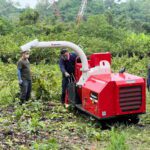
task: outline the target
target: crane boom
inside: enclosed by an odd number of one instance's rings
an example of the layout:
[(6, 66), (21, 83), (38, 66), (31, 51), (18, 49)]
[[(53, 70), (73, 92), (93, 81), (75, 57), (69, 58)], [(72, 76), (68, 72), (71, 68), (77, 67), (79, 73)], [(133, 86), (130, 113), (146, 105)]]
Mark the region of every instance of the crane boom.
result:
[(78, 13), (76, 21), (77, 21), (77, 24), (79, 24), (83, 18), (84, 14), (87, 4), (87, 0), (82, 0), (82, 2), (79, 10)]

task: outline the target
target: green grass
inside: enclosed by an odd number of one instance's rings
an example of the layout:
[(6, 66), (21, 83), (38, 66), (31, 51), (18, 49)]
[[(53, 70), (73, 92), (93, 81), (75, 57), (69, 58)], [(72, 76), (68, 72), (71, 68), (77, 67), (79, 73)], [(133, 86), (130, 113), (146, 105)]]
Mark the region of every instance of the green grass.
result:
[[(16, 74), (16, 66), (11, 64), (7, 65), (1, 64), (0, 72), (3, 76), (1, 76), (0, 98), (0, 106), (1, 104), (0, 113), (0, 149), (21, 150), (35, 149), (36, 150), (48, 150), (50, 149), (55, 150), (59, 149), (74, 150), (131, 150), (149, 150), (150, 144), (150, 93), (147, 92), (147, 113), (140, 116), (141, 119), (139, 123), (140, 124), (128, 126), (123, 124), (114, 124), (111, 129), (103, 130), (100, 128), (101, 126), (99, 122), (92, 118), (73, 111), (66, 110), (60, 103), (59, 100), (60, 93), (57, 93), (58, 88), (52, 87), (57, 92), (53, 94), (49, 101), (41, 97), (37, 100), (36, 94), (31, 96), (35, 97), (32, 100), (21, 106), (17, 103), (20, 101), (13, 96), (18, 92), (18, 88)], [(37, 67), (33, 66), (33, 72), (35, 76), (39, 70), (40, 76), (35, 79), (39, 79), (44, 71), (46, 76), (42, 77), (43, 80), (47, 80), (46, 87), (52, 79), (48, 77), (52, 74), (45, 72), (50, 66), (41, 66), (43, 65)], [(59, 78), (58, 82), (60, 85), (60, 77)], [(57, 68), (55, 71), (58, 72)]]
[(128, 150), (128, 147), (126, 143), (126, 136), (124, 132), (125, 131), (118, 132), (120, 131), (115, 131), (115, 130), (113, 127), (110, 132), (110, 143), (107, 149), (108, 150)]

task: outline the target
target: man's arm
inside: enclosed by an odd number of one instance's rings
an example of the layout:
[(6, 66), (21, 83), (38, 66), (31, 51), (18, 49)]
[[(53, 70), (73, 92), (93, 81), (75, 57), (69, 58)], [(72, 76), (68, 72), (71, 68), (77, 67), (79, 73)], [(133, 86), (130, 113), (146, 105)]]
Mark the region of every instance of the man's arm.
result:
[(17, 72), (19, 84), (22, 84), (23, 81), (22, 80), (21, 75), (22, 63), (19, 61), (17, 65)]
[(68, 72), (66, 71), (63, 60), (61, 59), (60, 58), (59, 64), (61, 72), (66, 76), (64, 77), (69, 77), (70, 76)]
[(22, 81), (21, 76), (21, 70), (19, 69), (17, 69), (18, 80), (20, 81), (21, 79)]
[(61, 58), (59, 62), (60, 69), (63, 74), (65, 74), (66, 71), (63, 60)]

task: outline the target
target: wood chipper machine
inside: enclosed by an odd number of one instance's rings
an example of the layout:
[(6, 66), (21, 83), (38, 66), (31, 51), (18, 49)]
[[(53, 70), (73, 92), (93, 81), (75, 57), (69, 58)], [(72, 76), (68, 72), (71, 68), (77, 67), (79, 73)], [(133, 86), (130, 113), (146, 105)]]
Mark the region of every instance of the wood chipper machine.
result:
[[(83, 50), (80, 47), (73, 43), (65, 41), (60, 41), (40, 42), (37, 40), (32, 41), (22, 46), (21, 45), (21, 49), (29, 49), (33, 47), (66, 47), (70, 48), (76, 52), (79, 57), (76, 61), (75, 66), (75, 78), (76, 82), (75, 84), (76, 88), (72, 88), (75, 90), (69, 90), (68, 96), (66, 98), (66, 103), (71, 103), (75, 107), (97, 118), (102, 120), (112, 118), (119, 118), (130, 119), (134, 123), (138, 123), (139, 119), (138, 120), (138, 115), (146, 112), (146, 83), (144, 78), (124, 72), (116, 73), (111, 72), (111, 55), (109, 52), (101, 53), (95, 53), (90, 55), (88, 60)], [(74, 98), (71, 100), (69, 94), (74, 94)]]

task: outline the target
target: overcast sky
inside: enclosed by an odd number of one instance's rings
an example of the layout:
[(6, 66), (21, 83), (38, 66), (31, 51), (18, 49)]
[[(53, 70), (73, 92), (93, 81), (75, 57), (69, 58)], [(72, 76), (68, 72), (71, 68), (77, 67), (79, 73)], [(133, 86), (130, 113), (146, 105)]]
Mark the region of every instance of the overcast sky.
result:
[(23, 7), (29, 6), (33, 8), (34, 8), (37, 2), (37, 0), (12, 0), (15, 2), (19, 2), (22, 8)]
[[(23, 7), (29, 6), (33, 8), (34, 8), (37, 2), (37, 0), (12, 0), (15, 2), (19, 2), (22, 8)], [(126, 1), (127, 0), (122, 0), (122, 2)], [(56, 0), (56, 1), (57, 1), (58, 0)]]

